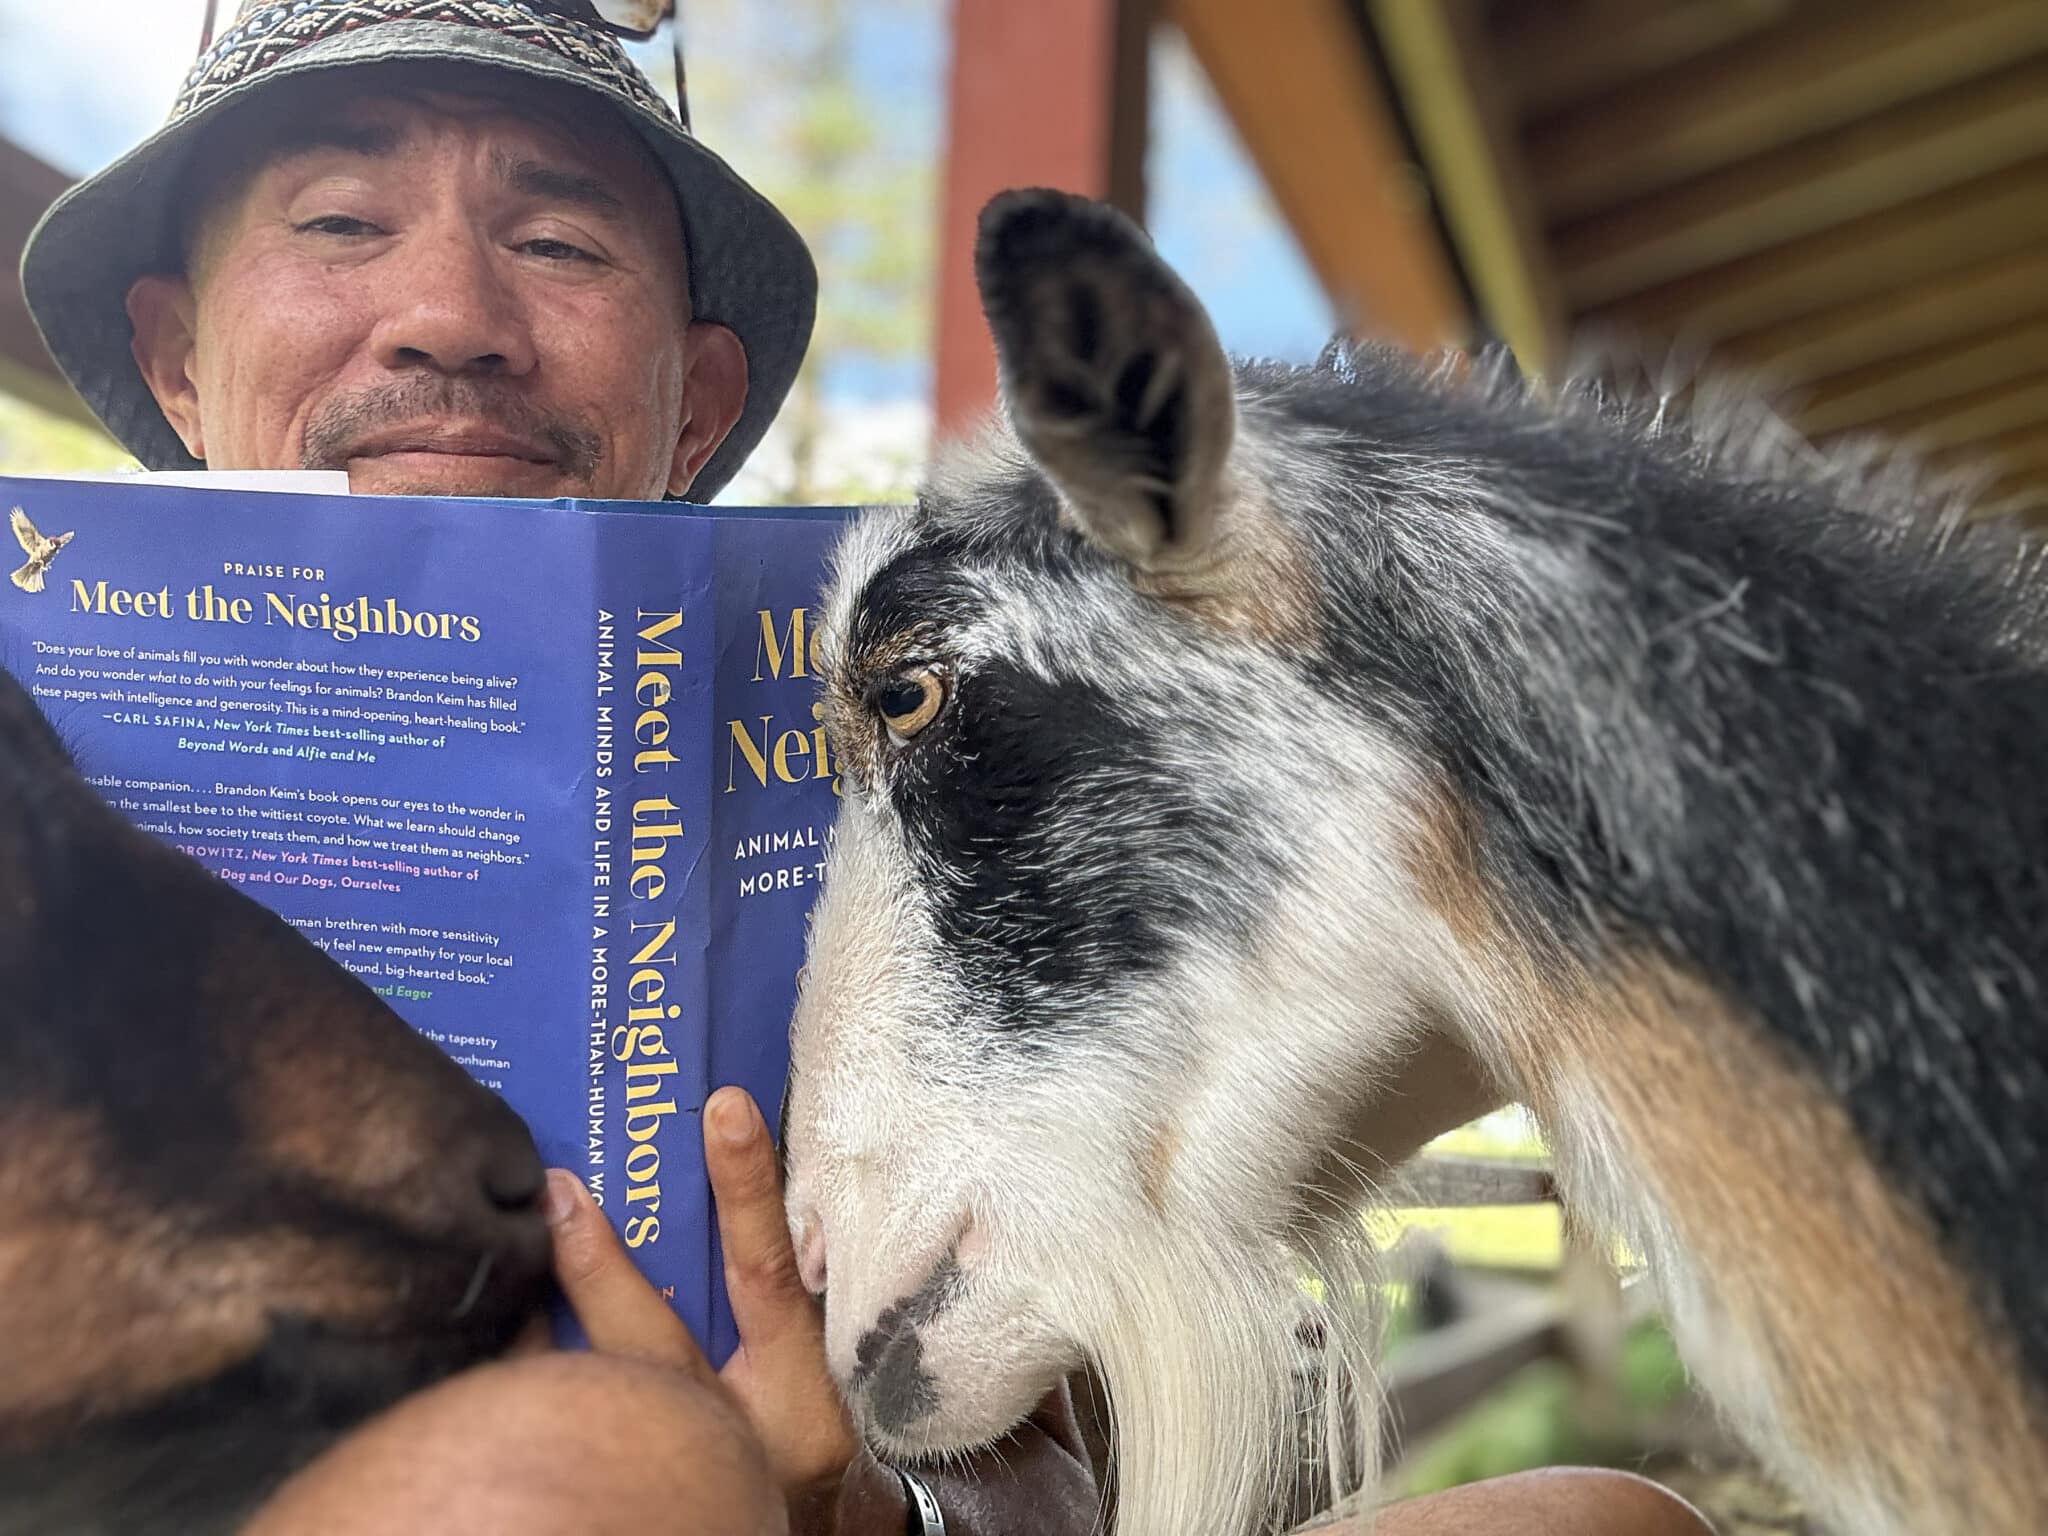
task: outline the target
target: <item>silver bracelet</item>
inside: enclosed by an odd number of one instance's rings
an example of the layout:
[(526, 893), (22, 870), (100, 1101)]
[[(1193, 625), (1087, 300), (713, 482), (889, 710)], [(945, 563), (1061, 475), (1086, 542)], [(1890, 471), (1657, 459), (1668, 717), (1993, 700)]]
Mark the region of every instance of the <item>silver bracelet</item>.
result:
[(909, 1472), (898, 1468), (897, 1473), (902, 1483), (909, 1509), (915, 1516), (924, 1536), (945, 1536), (946, 1529), (942, 1513), (932, 1492), (921, 1480)]

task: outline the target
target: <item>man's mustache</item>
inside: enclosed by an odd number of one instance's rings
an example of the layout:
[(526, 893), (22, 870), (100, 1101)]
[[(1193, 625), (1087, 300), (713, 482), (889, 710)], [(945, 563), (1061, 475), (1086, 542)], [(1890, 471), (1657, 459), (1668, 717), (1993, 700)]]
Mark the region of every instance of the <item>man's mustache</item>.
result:
[(536, 447), (570, 479), (589, 479), (604, 455), (599, 433), (567, 417), (538, 408), (511, 387), (492, 380), (452, 378), (422, 374), (325, 402), (308, 422), (301, 453), (302, 468), (343, 469), (362, 443), (389, 429), (428, 425), (441, 420), (481, 421)]

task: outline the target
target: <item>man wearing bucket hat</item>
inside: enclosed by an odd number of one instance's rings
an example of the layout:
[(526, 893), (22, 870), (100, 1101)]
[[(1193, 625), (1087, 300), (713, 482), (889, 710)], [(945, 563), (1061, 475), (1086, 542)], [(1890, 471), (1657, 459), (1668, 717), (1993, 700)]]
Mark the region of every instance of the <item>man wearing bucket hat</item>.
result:
[[(149, 469), (345, 469), (358, 493), (709, 499), (756, 447), (795, 378), (812, 330), (817, 280), (809, 252), (787, 219), (689, 131), (681, 95), (673, 109), (621, 48), (621, 36), (647, 36), (672, 6), (643, 0), (249, 0), (201, 52), (161, 130), (49, 209), (24, 252), (21, 283), (58, 365), (115, 437)], [(972, 1464), (910, 1484), (861, 1453), (830, 1383), (807, 1294), (770, 1287), (742, 1315), (794, 1319), (777, 1352), (748, 1339), (730, 1380), (785, 1494), (847, 1530), (901, 1531), (916, 1489), (1055, 1532), (1047, 1511), (1071, 1505), (1075, 1532), (1093, 1525), (1095, 1484), (1079, 1446), (1031, 1426), (981, 1460), (1005, 1478), (977, 1487)], [(643, 1357), (647, 1317), (674, 1318), (613, 1246), (600, 1245), (577, 1303), (593, 1339)], [(586, 1447), (619, 1444), (619, 1426), (589, 1400), (599, 1361), (547, 1367), (577, 1375), (550, 1422)], [(763, 1130), (739, 1202), (786, 1249), (773, 1155)], [(464, 1410), (476, 1465), (498, 1412), (519, 1416), (518, 1373), (502, 1393), (486, 1373), (484, 1419)], [(669, 1389), (685, 1408), (707, 1383), (682, 1370)], [(647, 1396), (645, 1379), (620, 1383), (618, 1413)], [(1062, 1483), (1013, 1475), (1042, 1461)]]
[[(191, 70), (164, 129), (54, 205), (31, 238), (21, 269), (26, 300), (58, 365), (115, 436), (150, 469), (344, 468), (357, 492), (709, 499), (757, 446), (797, 373), (812, 326), (817, 278), (805, 244), (780, 214), (696, 138), (622, 51), (620, 35), (645, 36), (671, 7), (660, 0), (249, 0)], [(743, 1347), (720, 1381), (569, 1179), (554, 1209), (558, 1272), (597, 1352), (581, 1358), (540, 1353), (476, 1369), (404, 1402), (311, 1463), (257, 1520), (261, 1532), (759, 1530), (977, 1533), (1091, 1531), (1099, 1518), (1098, 1488), (1064, 1393), (1002, 1443), (941, 1473), (894, 1474), (859, 1448), (832, 1388), (815, 1311), (795, 1273), (767, 1129), (742, 1094), (706, 1114), (740, 1135), (707, 1143)], [(1552, 1511), (1588, 1534), (1698, 1529), (1651, 1519), (1641, 1490), (1499, 1488), (1389, 1519), (1387, 1531), (1537, 1530)]]
[[(589, 0), (248, 0), (194, 66), (162, 131), (58, 201), (32, 236), (21, 265), (24, 295), (58, 365), (108, 428), (149, 469), (347, 467), (359, 490), (711, 498), (759, 442), (798, 372), (814, 320), (816, 277), (806, 245), (781, 214), (699, 141), (633, 64)], [(482, 94), (501, 120), (472, 115), (463, 134), (420, 109), (434, 89)], [(640, 0), (604, 0), (605, 9), (646, 25), (665, 8)], [(378, 69), (401, 99), (365, 111), (367, 69)]]

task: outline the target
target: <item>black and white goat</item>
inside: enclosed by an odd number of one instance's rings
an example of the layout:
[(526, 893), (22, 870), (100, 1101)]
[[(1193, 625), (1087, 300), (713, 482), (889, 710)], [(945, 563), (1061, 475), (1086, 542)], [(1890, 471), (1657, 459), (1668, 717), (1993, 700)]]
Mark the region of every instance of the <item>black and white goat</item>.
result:
[(896, 1454), (943, 1453), (997, 1436), (1079, 1359), (1097, 1361), (1114, 1397), (1122, 1529), (1142, 1536), (1258, 1529), (1296, 1445), (1288, 1343), (1312, 1272), (1342, 1353), (1370, 1377), (1351, 1173), (1383, 1087), (1425, 1039), (1461, 1044), (1548, 1132), (1568, 1208), (1647, 1259), (1698, 1378), (1835, 1529), (1850, 1536), (2034, 1536), (2048, 1528), (2048, 1038), (2039, 974), (2048, 927), (2048, 692), (2040, 566), (2005, 534), (1960, 524), (1889, 479), (1822, 462), (1754, 414), (1719, 427), (1360, 349), (1308, 369), (1229, 365), (1198, 305), (1129, 223), (1099, 206), (1036, 192), (991, 205), (977, 257), (1011, 425), (941, 463), (913, 512), (870, 515), (845, 543), (827, 613), (825, 699), (846, 790), (794, 1027), (788, 1130), (791, 1215), (808, 1278), (826, 1292), (831, 1361), (871, 1435)]

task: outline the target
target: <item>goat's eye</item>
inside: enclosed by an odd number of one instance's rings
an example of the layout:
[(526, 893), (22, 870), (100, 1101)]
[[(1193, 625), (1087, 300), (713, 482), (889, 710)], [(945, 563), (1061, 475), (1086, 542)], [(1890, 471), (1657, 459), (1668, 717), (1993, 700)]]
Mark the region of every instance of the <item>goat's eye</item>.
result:
[(936, 671), (923, 669), (882, 683), (873, 696), (874, 706), (891, 734), (901, 740), (908, 740), (926, 728), (938, 714), (945, 701), (946, 692), (944, 680)]

